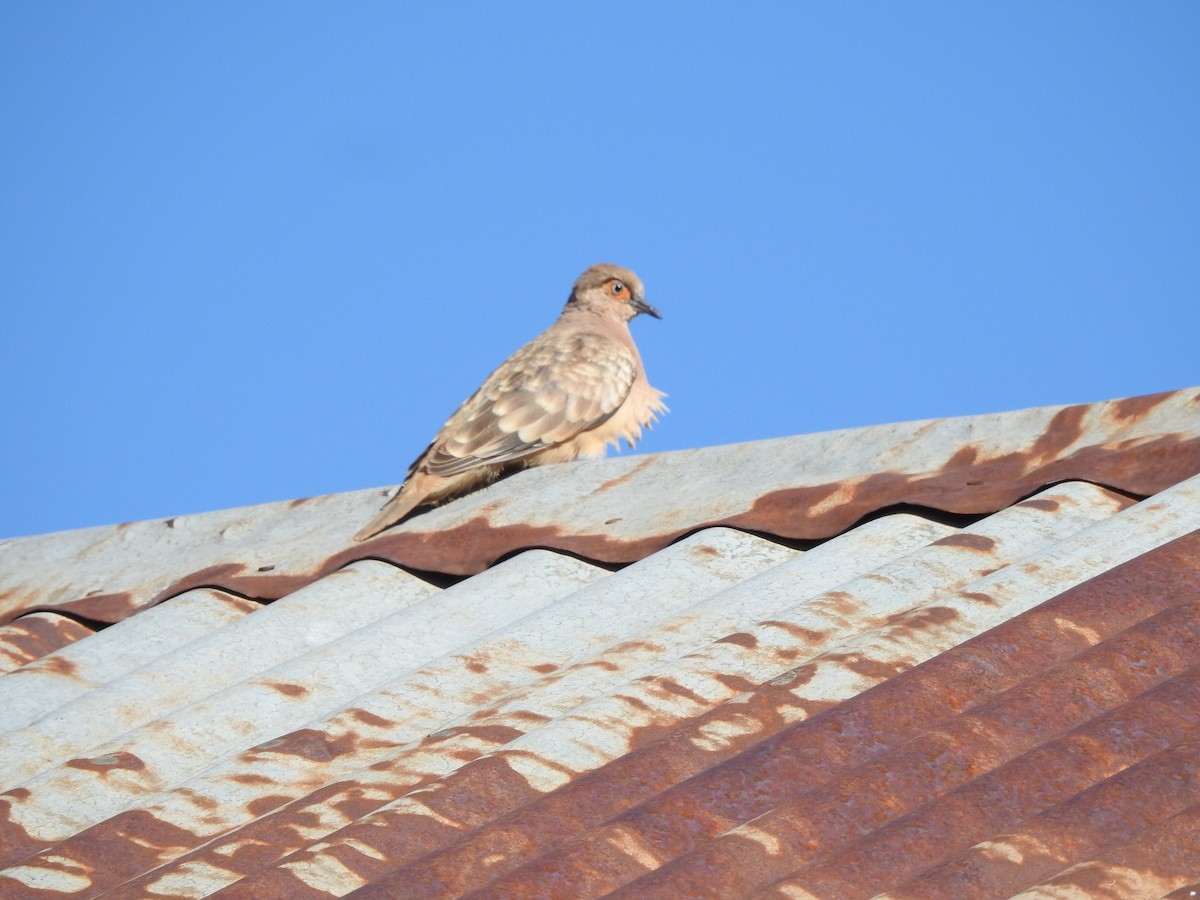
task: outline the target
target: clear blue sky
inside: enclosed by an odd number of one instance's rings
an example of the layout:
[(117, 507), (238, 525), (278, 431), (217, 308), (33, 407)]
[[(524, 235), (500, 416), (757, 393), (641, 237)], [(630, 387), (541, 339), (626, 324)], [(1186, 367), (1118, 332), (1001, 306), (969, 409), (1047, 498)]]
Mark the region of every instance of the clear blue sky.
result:
[(668, 392), (672, 411), (638, 450), (687, 448), (868, 424), (1113, 398), (1200, 384), (1200, 3), (527, 3), (9, 2), (0, 5), (0, 277), (4, 429), (0, 449), (0, 537), (143, 519), (396, 483), (447, 415), (499, 361), (554, 320), (578, 272), (602, 259), (634, 268), (666, 318), (633, 323), (652, 383)]

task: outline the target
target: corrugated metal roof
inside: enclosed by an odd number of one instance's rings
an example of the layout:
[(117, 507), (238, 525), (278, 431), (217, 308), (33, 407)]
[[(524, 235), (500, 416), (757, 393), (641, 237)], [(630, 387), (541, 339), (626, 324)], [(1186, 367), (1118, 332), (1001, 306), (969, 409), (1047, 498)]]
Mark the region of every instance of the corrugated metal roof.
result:
[[(1133, 400), (878, 428), (532, 471), (406, 523), (397, 533), (355, 548), (348, 539), (377, 500), (374, 492), (10, 541), (0, 546), (0, 595), (13, 612), (45, 607), (0, 629), (15, 668), (0, 677), (0, 897), (96, 897), (754, 896), (791, 897), (1159, 896), (1200, 882), (1200, 390)], [(83, 612), (121, 620), (96, 632), (67, 616)]]

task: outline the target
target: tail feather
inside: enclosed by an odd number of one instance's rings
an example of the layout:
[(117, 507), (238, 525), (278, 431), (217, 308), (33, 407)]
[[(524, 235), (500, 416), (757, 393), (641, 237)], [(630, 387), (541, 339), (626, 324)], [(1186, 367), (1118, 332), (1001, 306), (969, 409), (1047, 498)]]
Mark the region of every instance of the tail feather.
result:
[(409, 485), (404, 485), (395, 495), (388, 500), (380, 510), (354, 537), (354, 541), (364, 541), (376, 535), (397, 523), (416, 507), (424, 498), (420, 492), (408, 489)]

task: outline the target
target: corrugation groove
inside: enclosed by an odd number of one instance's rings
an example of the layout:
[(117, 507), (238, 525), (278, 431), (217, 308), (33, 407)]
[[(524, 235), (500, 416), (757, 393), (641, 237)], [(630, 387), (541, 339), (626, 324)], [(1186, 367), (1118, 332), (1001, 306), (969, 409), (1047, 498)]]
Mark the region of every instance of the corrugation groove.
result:
[[(1200, 535), (1189, 535), (1093, 579), (983, 635), (820, 715), (772, 736), (726, 761), (720, 752), (705, 753), (687, 742), (707, 716), (682, 734), (629, 755), (446, 849), (378, 879), (351, 896), (449, 896), (487, 885), (495, 867), (481, 863), (495, 853), (508, 860), (525, 858), (528, 881), (520, 889), (536, 896), (541, 878), (548, 888), (574, 896), (595, 896), (638, 874), (638, 861), (672, 859), (729, 829), (772, 810), (799, 787), (830, 782), (851, 766), (866, 765), (889, 749), (1041, 673), (1048, 665), (1067, 661), (1098, 640), (1104, 640), (1173, 605), (1200, 600), (1194, 563), (1200, 556)], [(637, 796), (649, 782), (660, 796), (633, 815), (643, 823), (644, 855), (593, 852), (580, 869), (562, 868), (554, 858), (532, 862), (567, 837), (578, 839), (604, 798)], [(749, 873), (770, 861), (765, 847), (741, 841), (742, 858), (705, 867), (705, 877), (673, 882), (673, 897), (692, 891), (740, 891)], [(827, 827), (849, 829), (843, 840), (861, 835), (863, 826), (877, 821), (869, 806), (881, 798), (855, 795), (829, 796)], [(775, 705), (788, 702), (787, 685), (765, 686), (740, 707), (745, 716), (757, 707), (762, 720), (776, 719)], [(832, 838), (799, 832), (817, 851), (828, 850)], [(679, 755), (708, 756), (704, 764), (678, 769)]]

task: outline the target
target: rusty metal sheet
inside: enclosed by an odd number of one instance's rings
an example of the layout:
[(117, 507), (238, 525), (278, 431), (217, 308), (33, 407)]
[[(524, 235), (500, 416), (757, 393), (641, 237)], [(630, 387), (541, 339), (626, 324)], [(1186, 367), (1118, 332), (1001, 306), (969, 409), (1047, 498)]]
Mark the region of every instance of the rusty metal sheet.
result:
[[(772, 773), (791, 755), (758, 757), (765, 769), (707, 788), (701, 774), (771, 741), (811, 720), (814, 724), (855, 698), (868, 696), (921, 664), (947, 657), (945, 687), (932, 694), (892, 691), (888, 714), (899, 719), (920, 711), (928, 728), (963, 705), (971, 690), (1012, 687), (988, 668), (957, 668), (953, 648), (1129, 561), (1142, 574), (1155, 567), (1133, 562), (1185, 534), (1200, 521), (1200, 479), (1194, 479), (958, 587), (942, 560), (930, 559), (926, 578), (892, 579), (897, 604), (893, 616), (867, 615), (858, 626), (815, 642), (805, 621), (807, 603), (798, 603), (794, 611), (747, 630), (744, 638), (716, 642), (706, 671), (725, 673), (734, 687), (716, 707), (693, 701), (708, 682), (678, 681), (655, 694), (639, 683), (641, 703), (649, 696), (660, 715), (640, 720), (622, 745), (611, 738), (641, 706), (613, 707), (620, 720), (575, 712), (576, 736), (566, 729), (554, 743), (544, 739), (563, 719), (543, 725), (431, 785), (416, 790), (270, 870), (227, 891), (226, 896), (343, 894), (362, 887), (362, 896), (456, 896), (477, 889), (490, 896), (555, 889), (560, 895), (595, 896), (662, 867), (664, 878), (675, 868), (665, 864), (688, 847), (677, 843), (703, 822), (722, 831), (739, 823), (705, 809), (723, 797), (755, 799), (763, 813), (809, 779), (790, 768), (781, 782)], [(1053, 626), (1019, 644), (998, 644), (1012, 658), (989, 656), (991, 666), (1044, 665), (1054, 647), (1077, 654), (1103, 637), (1095, 620), (1106, 615), (1124, 629), (1140, 620), (1118, 617), (1125, 607), (1094, 610), (1076, 599), (1083, 622), (1057, 613), (1037, 619)], [(856, 753), (861, 761), (878, 749), (873, 735), (891, 733), (882, 721), (868, 731), (843, 720), (825, 751), (829, 765)], [(620, 818), (673, 787), (701, 793), (667, 815), (651, 808), (643, 832), (632, 832)], [(800, 644), (797, 668), (756, 685), (751, 661), (760, 654), (786, 655), (785, 635)], [(1196, 548), (1195, 539), (1168, 552), (1174, 578)], [(1172, 605), (1183, 593), (1137, 598), (1142, 607)], [(816, 600), (833, 614), (844, 599), (838, 590)], [(709, 871), (707, 877), (745, 878), (747, 873), (732, 865), (727, 873)], [(797, 758), (806, 766), (825, 755), (805, 752)], [(1093, 589), (1087, 603), (1105, 607)], [(1182, 576), (1196, 582), (1194, 568)]]
[(952, 512), (986, 515), (1058, 481), (1081, 478), (1144, 497), (1200, 471), (1200, 388), (1100, 403), (879, 426), (711, 448), (549, 467), (527, 471), (448, 505), (416, 517), (369, 543), (354, 545), (349, 538), (381, 501), (376, 490), (0, 542), (0, 622), (27, 611), (58, 607), (89, 618), (112, 622), (194, 587), (216, 587), (259, 599), (275, 599), (359, 559), (374, 557), (419, 570), (468, 576), (520, 548), (558, 548), (600, 562), (628, 563), (704, 526), (725, 525), (793, 539), (823, 539), (842, 531), (867, 514), (903, 503)]
[[(10, 672), (95, 632), (89, 627), (59, 614), (47, 612), (39, 612), (24, 616), (0, 628), (0, 674)], [(5, 708), (0, 701), (0, 710)]]

